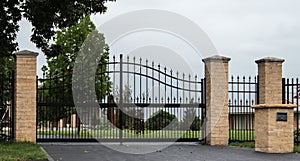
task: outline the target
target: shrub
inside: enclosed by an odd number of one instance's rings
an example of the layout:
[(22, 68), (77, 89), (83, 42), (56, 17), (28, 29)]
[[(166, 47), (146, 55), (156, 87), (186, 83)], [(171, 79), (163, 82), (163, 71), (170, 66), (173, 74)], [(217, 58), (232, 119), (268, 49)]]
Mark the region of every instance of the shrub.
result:
[[(300, 129), (298, 129), (298, 134), (296, 129), (294, 132), (294, 136), (295, 140), (296, 140), (300, 141)], [(297, 140), (297, 138), (298, 138), (298, 139)]]
[(146, 120), (145, 125), (145, 127), (149, 130), (161, 130), (170, 125), (172, 121), (177, 121), (174, 123), (178, 123), (178, 121), (175, 115), (165, 111), (161, 110), (159, 111), (158, 111), (153, 114), (152, 114), (150, 118)]

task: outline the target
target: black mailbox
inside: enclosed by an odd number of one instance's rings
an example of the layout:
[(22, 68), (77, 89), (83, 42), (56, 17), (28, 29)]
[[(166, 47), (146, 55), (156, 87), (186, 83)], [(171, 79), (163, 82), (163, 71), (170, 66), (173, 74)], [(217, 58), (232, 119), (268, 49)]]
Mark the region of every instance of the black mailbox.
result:
[(287, 113), (285, 112), (277, 112), (276, 119), (276, 121), (287, 121)]

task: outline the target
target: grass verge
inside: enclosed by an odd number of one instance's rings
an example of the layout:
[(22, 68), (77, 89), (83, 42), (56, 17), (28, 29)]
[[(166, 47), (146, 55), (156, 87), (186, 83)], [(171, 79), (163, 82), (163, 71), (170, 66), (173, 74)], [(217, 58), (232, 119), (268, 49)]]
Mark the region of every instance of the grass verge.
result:
[(32, 160), (47, 159), (47, 155), (41, 150), (39, 145), (33, 143), (25, 142), (15, 142), (11, 143), (5, 142), (0, 142), (0, 160), (3, 161), (17, 161)]
[[(234, 142), (236, 143), (231, 143), (228, 145), (233, 146), (244, 147), (251, 148), (255, 148), (255, 143), (253, 142)], [(300, 153), (300, 146), (296, 146), (295, 144), (294, 149), (294, 153)]]
[(294, 149), (295, 154), (296, 153), (300, 153), (300, 146), (296, 146), (295, 144)]
[(231, 146), (245, 147), (248, 148), (255, 148), (255, 143), (253, 142), (234, 142), (229, 144)]

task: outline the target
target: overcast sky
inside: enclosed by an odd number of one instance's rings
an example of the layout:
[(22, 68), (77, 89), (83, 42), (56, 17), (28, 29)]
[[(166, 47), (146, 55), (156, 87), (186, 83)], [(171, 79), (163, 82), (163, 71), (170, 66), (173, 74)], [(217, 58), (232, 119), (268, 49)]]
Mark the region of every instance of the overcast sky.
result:
[[(254, 61), (261, 58), (269, 56), (282, 58), (286, 60), (284, 64), (284, 77), (300, 77), (300, 72), (298, 63), (299, 59), (298, 53), (300, 50), (300, 8), (300, 0), (294, 0), (208, 0), (153, 0), (149, 1), (141, 0), (117, 0), (117, 2), (107, 4), (109, 10), (103, 15), (96, 15), (91, 18), (95, 23), (97, 27), (114, 17), (131, 11), (145, 9), (159, 9), (174, 12), (184, 16), (198, 24), (209, 36), (218, 50), (219, 54), (232, 58), (230, 65), (230, 74), (235, 75), (255, 76), (257, 72), (257, 67)], [(40, 52), (38, 66), (38, 70), (45, 63), (44, 56), (30, 41), (30, 37), (31, 27), (29, 23), (24, 20), (20, 21), (21, 29), (18, 36), (20, 50), (27, 49)], [(202, 62), (199, 60), (201, 70), (203, 70)]]

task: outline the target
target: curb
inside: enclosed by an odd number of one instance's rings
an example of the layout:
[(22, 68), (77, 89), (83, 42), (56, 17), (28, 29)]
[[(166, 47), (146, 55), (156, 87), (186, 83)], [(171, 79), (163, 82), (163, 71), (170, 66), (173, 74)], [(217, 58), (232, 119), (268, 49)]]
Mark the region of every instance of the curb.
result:
[(54, 159), (43, 149), (40, 145), (40, 149), (48, 156), (48, 161), (54, 161)]

